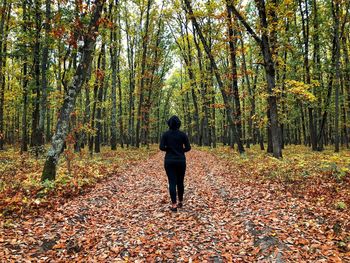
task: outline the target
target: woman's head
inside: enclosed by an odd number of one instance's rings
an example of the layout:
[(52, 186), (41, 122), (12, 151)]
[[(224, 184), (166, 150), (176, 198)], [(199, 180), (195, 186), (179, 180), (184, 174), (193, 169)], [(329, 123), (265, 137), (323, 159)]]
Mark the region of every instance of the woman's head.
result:
[(167, 123), (169, 127), (169, 129), (174, 130), (178, 130), (180, 128), (181, 124), (181, 123), (180, 119), (176, 116), (175, 115), (171, 117), (167, 122)]

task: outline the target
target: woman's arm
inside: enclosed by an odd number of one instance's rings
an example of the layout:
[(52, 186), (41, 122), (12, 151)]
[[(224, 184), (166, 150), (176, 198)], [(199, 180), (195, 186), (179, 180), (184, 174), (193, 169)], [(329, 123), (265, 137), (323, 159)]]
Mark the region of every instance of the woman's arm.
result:
[(191, 148), (188, 137), (185, 133), (185, 139), (184, 144), (185, 148), (184, 146), (184, 152), (187, 152), (191, 150)]
[(160, 145), (159, 144), (159, 149), (162, 151), (166, 151), (167, 147), (166, 146), (165, 134), (163, 134), (161, 138)]

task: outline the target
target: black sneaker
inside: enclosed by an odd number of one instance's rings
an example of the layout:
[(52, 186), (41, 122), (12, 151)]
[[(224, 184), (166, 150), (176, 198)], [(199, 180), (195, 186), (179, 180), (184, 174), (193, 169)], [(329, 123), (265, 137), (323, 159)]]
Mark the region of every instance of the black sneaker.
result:
[(170, 210), (173, 212), (177, 212), (177, 207), (173, 208), (175, 207), (170, 207)]
[(182, 208), (183, 206), (182, 202), (180, 202), (177, 204), (177, 208)]

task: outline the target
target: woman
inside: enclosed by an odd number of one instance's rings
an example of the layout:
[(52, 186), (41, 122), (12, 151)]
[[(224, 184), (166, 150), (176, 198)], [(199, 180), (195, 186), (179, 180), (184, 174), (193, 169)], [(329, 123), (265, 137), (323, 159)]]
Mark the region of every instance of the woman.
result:
[[(169, 189), (172, 205), (170, 208), (171, 211), (176, 212), (178, 208), (182, 208), (184, 189), (184, 179), (186, 167), (186, 159), (184, 153), (190, 151), (191, 147), (187, 135), (183, 132), (179, 130), (181, 123), (180, 119), (176, 116), (172, 116), (168, 121), (169, 130), (163, 134), (161, 140), (159, 149), (166, 152), (165, 159), (165, 168), (167, 175), (169, 183)], [(177, 204), (176, 188), (177, 186), (178, 202)]]

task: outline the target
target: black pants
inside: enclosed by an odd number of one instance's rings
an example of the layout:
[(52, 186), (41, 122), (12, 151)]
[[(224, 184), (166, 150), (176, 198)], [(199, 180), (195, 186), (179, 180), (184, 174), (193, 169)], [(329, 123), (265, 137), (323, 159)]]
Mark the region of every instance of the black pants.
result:
[(165, 168), (169, 183), (169, 190), (172, 203), (175, 204), (176, 202), (176, 186), (179, 200), (179, 202), (183, 202), (184, 186), (184, 179), (186, 168), (186, 162), (184, 161), (167, 161), (169, 160), (165, 161)]

